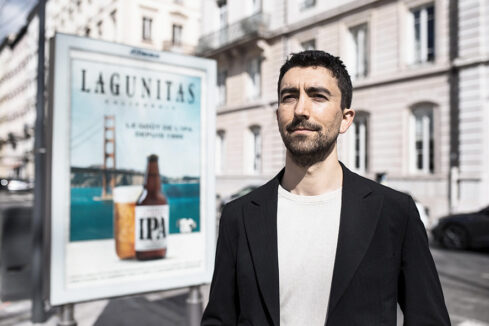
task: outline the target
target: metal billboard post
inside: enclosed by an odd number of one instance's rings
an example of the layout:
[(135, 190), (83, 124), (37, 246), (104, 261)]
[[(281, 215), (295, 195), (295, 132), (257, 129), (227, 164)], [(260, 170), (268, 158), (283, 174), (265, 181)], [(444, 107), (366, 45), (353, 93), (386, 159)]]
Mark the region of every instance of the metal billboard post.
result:
[(46, 205), (45, 184), (46, 186), (45, 154), (46, 154), (44, 129), (45, 117), (44, 113), (45, 103), (45, 98), (44, 94), (45, 88), (45, 0), (38, 0), (38, 7), (39, 28), (38, 45), (37, 89), (36, 104), (35, 140), (34, 149), (35, 170), (34, 203), (32, 222), (32, 298), (31, 320), (34, 324), (46, 321), (46, 313), (44, 303), (43, 262), (43, 229)]
[(188, 296), (186, 301), (187, 305), (187, 310), (188, 326), (199, 326), (201, 321), (203, 309), (202, 311), (202, 295), (200, 290), (200, 286), (192, 286), (190, 288)]
[(66, 304), (59, 307), (59, 309), (60, 309), (58, 313), (59, 319), (57, 325), (58, 326), (77, 326), (77, 323), (74, 318), (74, 304)]

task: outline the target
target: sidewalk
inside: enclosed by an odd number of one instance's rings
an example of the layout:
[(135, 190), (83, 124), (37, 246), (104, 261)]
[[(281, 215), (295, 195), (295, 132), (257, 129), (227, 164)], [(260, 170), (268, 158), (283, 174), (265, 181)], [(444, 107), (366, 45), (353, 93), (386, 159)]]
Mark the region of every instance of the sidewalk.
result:
[[(109, 326), (113, 325), (122, 326), (132, 326), (136, 325), (153, 326), (186, 326), (186, 301), (188, 289), (181, 289), (164, 292), (154, 293), (145, 295), (125, 297), (121, 298), (81, 303), (75, 305), (75, 319), (79, 326)], [(30, 313), (31, 305), (29, 300), (14, 302), (0, 302), (0, 326), (29, 326), (33, 325), (30, 320)], [(44, 323), (34, 325), (52, 326), (56, 326), (58, 321), (56, 312)], [(201, 291), (203, 298), (203, 306), (207, 303), (208, 299), (209, 285), (201, 286)]]

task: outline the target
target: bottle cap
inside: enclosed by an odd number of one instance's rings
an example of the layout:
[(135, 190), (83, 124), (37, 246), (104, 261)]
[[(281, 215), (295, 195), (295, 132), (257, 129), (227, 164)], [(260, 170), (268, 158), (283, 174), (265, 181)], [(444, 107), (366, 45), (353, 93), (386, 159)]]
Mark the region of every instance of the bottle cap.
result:
[(153, 154), (149, 156), (148, 157), (148, 161), (151, 162), (158, 162), (158, 156), (154, 154)]

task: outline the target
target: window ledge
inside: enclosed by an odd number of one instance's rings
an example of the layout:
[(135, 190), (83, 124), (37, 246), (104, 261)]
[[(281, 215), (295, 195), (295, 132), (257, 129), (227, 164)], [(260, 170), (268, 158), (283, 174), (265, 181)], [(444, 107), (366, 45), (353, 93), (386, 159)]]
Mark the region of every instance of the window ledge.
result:
[(257, 108), (264, 107), (270, 105), (270, 101), (260, 98), (259, 99), (253, 100), (248, 100), (245, 102), (241, 104), (235, 105), (222, 105), (217, 107), (217, 114), (221, 114), (234, 112), (244, 110)]
[(428, 65), (414, 66), (402, 71), (395, 73), (395, 75), (391, 74), (387, 74), (382, 76), (368, 76), (364, 78), (353, 81), (353, 88), (356, 89), (367, 88), (387, 84), (406, 81), (411, 79), (424, 78), (440, 74), (447, 73), (450, 68), (450, 64), (430, 64)]
[(461, 68), (474, 65), (485, 64), (489, 63), (489, 54), (483, 54), (485, 55), (481, 55), (469, 58), (458, 58), (454, 61), (454, 65), (459, 68)]
[(387, 173), (386, 178), (386, 182), (388, 183), (391, 181), (443, 181), (447, 181), (448, 179), (447, 175), (442, 173), (426, 174), (413, 173), (407, 174), (391, 174)]

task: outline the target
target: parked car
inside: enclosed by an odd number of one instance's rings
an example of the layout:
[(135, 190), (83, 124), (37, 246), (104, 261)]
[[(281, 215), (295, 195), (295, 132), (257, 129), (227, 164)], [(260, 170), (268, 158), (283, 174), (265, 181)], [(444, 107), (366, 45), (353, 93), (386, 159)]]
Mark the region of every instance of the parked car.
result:
[(410, 193), (406, 192), (404, 193), (412, 197), (415, 203), (415, 205), (419, 213), (420, 217), (421, 220), (426, 230), (428, 230), (431, 228), (431, 224), (429, 216), (429, 210), (430, 209), (425, 206), (419, 201)]
[(421, 220), (424, 225), (425, 229), (429, 230), (428, 229), (430, 228), (429, 211), (422, 203), (413, 198), (417, 209), (419, 213), (420, 217)]
[(436, 242), (447, 248), (452, 249), (483, 248), (489, 248), (489, 206), (479, 211), (471, 213), (457, 214), (447, 216), (439, 219), (436, 225), (433, 226), (431, 232)]
[(8, 190), (7, 186), (8, 186), (9, 179), (0, 177), (0, 191), (6, 191)]
[(233, 200), (245, 195), (259, 187), (260, 186), (254, 185), (249, 185), (245, 187), (230, 195), (231, 196), (223, 197), (221, 200), (219, 208), (221, 212), (223, 208), (227, 203), (228, 203)]
[(32, 191), (34, 186), (33, 182), (32, 182), (28, 180), (12, 178), (0, 178), (0, 190), (2, 191), (15, 192), (23, 192)]

